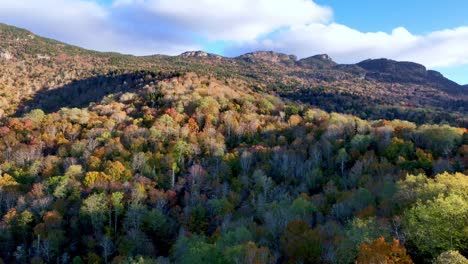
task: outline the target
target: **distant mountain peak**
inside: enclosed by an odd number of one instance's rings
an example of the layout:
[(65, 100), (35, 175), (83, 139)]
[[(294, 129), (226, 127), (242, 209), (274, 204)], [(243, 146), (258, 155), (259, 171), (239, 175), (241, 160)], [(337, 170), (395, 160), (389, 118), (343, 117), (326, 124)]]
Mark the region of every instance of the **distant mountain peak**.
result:
[(432, 70), (427, 70), (425, 66), (414, 62), (398, 61), (383, 58), (381, 59), (369, 59), (356, 64), (367, 71), (366, 77), (372, 79), (384, 82), (411, 83), (435, 87), (450, 93), (462, 93), (464, 92), (461, 86), (445, 77), (439, 72)]
[(181, 54), (180, 53), (180, 57), (208, 57), (209, 55), (209, 54), (203, 51), (188, 51), (186, 52), (185, 52)]
[(313, 58), (318, 59), (320, 60), (333, 62), (332, 58), (327, 54), (320, 54), (310, 57)]
[(278, 63), (289, 64), (287, 65), (293, 64), (297, 61), (297, 57), (294, 55), (288, 55), (283, 53), (279, 53), (271, 51), (257, 51), (255, 52), (247, 53), (238, 57), (238, 58), (243, 59), (250, 62), (256, 62), (260, 61), (274, 63)]
[(425, 66), (417, 63), (404, 61), (397, 61), (389, 59), (383, 58), (378, 59), (369, 59), (356, 64), (367, 70), (383, 72), (392, 72), (396, 70), (405, 71), (410, 71), (414, 73), (426, 74), (427, 70)]
[(209, 53), (202, 51), (188, 51), (179, 55), (180, 57), (185, 58), (222, 58), (221, 56), (214, 54)]
[(302, 59), (298, 61), (298, 65), (302, 67), (313, 69), (317, 69), (330, 68), (336, 65), (337, 65), (332, 59), (329, 55), (325, 54), (318, 54), (320, 55), (316, 55)]

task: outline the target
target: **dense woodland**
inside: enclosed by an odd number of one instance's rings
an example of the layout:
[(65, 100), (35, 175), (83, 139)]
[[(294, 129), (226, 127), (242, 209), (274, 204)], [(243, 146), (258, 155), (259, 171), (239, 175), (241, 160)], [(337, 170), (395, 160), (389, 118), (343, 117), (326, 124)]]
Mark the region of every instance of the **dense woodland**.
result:
[(357, 259), (370, 264), (374, 258), (393, 259), (395, 263), (428, 262), (451, 250), (466, 254), (468, 249), (468, 179), (466, 175), (468, 162), (468, 130), (444, 125), (418, 125), (405, 121), (365, 121), (353, 116), (342, 115), (284, 101), (277, 97), (255, 93), (240, 81), (221, 82), (209, 77), (188, 74), (159, 81), (157, 76), (149, 74), (133, 81), (143, 86), (139, 91), (110, 94), (99, 103), (83, 109), (67, 108), (48, 114), (35, 109), (21, 117), (8, 119), (0, 128), (1, 196), (1, 256), (5, 262), (113, 263), (276, 263), (352, 263)]
[[(442, 113), (429, 107), (418, 116), (418, 123), (396, 119), (397, 115), (388, 120), (367, 116), (368, 120), (331, 111), (329, 107), (342, 107), (346, 113), (350, 109), (366, 111), (360, 104), (344, 109), (342, 102), (335, 106), (323, 103), (319, 108), (285, 94), (294, 91), (265, 79), (265, 85), (241, 75), (230, 76), (208, 65), (203, 70), (193, 66), (198, 59), (189, 54), (178, 58), (138, 58), (97, 53), (94, 55), (69, 46), (55, 50), (66, 52), (68, 57), (56, 63), (43, 58), (31, 60), (31, 54), (51, 52), (42, 50), (11, 52), (15, 58), (1, 64), (0, 104), (3, 102), (3, 117), (0, 117), (0, 263), (468, 263), (468, 131), (463, 123), (466, 120), (464, 105), (458, 105), (458, 110), (444, 112), (447, 118), (438, 119)], [(256, 54), (241, 58), (247, 63), (255, 62)], [(192, 71), (177, 68), (183, 59)], [(139, 60), (149, 62), (139, 69), (134, 62)], [(8, 27), (2, 34), (20, 34)], [(161, 67), (151, 70), (155, 59)]]

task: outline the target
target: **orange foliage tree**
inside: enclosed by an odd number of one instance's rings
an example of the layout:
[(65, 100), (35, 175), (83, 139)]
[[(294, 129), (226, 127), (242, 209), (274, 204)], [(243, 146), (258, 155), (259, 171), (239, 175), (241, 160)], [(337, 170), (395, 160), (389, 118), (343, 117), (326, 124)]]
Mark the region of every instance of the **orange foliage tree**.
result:
[(363, 243), (360, 247), (357, 260), (357, 264), (412, 264), (413, 262), (406, 252), (406, 249), (400, 244), (398, 240), (394, 239), (392, 243), (387, 243), (384, 237), (381, 237), (374, 240), (371, 244)]

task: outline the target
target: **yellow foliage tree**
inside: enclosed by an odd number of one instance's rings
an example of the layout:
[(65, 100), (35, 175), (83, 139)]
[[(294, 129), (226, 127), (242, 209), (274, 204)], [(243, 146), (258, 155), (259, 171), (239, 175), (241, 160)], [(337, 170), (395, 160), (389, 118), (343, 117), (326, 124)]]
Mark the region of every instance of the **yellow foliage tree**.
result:
[(103, 183), (108, 182), (111, 178), (110, 176), (102, 172), (91, 171), (91, 172), (86, 173), (84, 180), (84, 182), (85, 186), (90, 187), (98, 183)]

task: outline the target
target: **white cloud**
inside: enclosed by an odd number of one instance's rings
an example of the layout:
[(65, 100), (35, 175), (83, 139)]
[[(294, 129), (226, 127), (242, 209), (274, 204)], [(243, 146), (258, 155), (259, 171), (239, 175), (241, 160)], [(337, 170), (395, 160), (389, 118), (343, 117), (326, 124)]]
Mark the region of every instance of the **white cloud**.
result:
[(269, 33), (280, 28), (319, 22), (324, 23), (330, 21), (332, 14), (331, 9), (316, 4), (311, 0), (200, 0), (196, 1), (192, 0), (117, 0), (114, 4), (114, 8), (130, 8), (140, 15), (146, 12), (151, 14), (154, 22), (164, 21), (181, 29), (188, 29), (192, 32), (197, 33), (211, 40), (237, 41), (253, 40), (261, 35)]
[(178, 54), (189, 49), (197, 49), (201, 47), (192, 43), (188, 39), (185, 41), (174, 41), (170, 38), (156, 39), (142, 32), (138, 32), (132, 28), (134, 26), (125, 27), (113, 20), (113, 10), (104, 7), (92, 1), (78, 0), (0, 0), (0, 22), (26, 28), (37, 34), (42, 35), (72, 44), (91, 49), (102, 51), (115, 51), (140, 55), (144, 55), (157, 53), (170, 54)]
[(434, 32), (423, 35), (416, 35), (401, 27), (397, 27), (391, 32), (363, 32), (332, 21), (332, 9), (317, 4), (310, 0), (120, 0), (116, 0), (110, 5), (100, 5), (93, 0), (0, 0), (0, 21), (29, 29), (39, 34), (84, 47), (104, 51), (115, 51), (140, 55), (160, 53), (173, 55), (188, 50), (200, 49), (208, 41), (221, 41), (225, 43), (227, 55), (232, 55), (259, 50), (273, 50), (305, 57), (325, 52), (341, 63), (353, 63), (369, 58), (379, 58), (384, 57), (399, 60), (415, 61), (430, 67), (444, 67), (468, 64), (468, 26)]
[(424, 35), (414, 35), (402, 27), (395, 28), (391, 33), (377, 32), (369, 32), (365, 33), (337, 23), (325, 24), (311, 24), (288, 28), (269, 37), (231, 46), (228, 52), (232, 54), (253, 50), (273, 50), (297, 55), (302, 58), (316, 54), (326, 53), (340, 63), (353, 63), (370, 58), (387, 58), (419, 62), (429, 67), (441, 67), (468, 64), (468, 27), (461, 27), (450, 30), (437, 31)]

